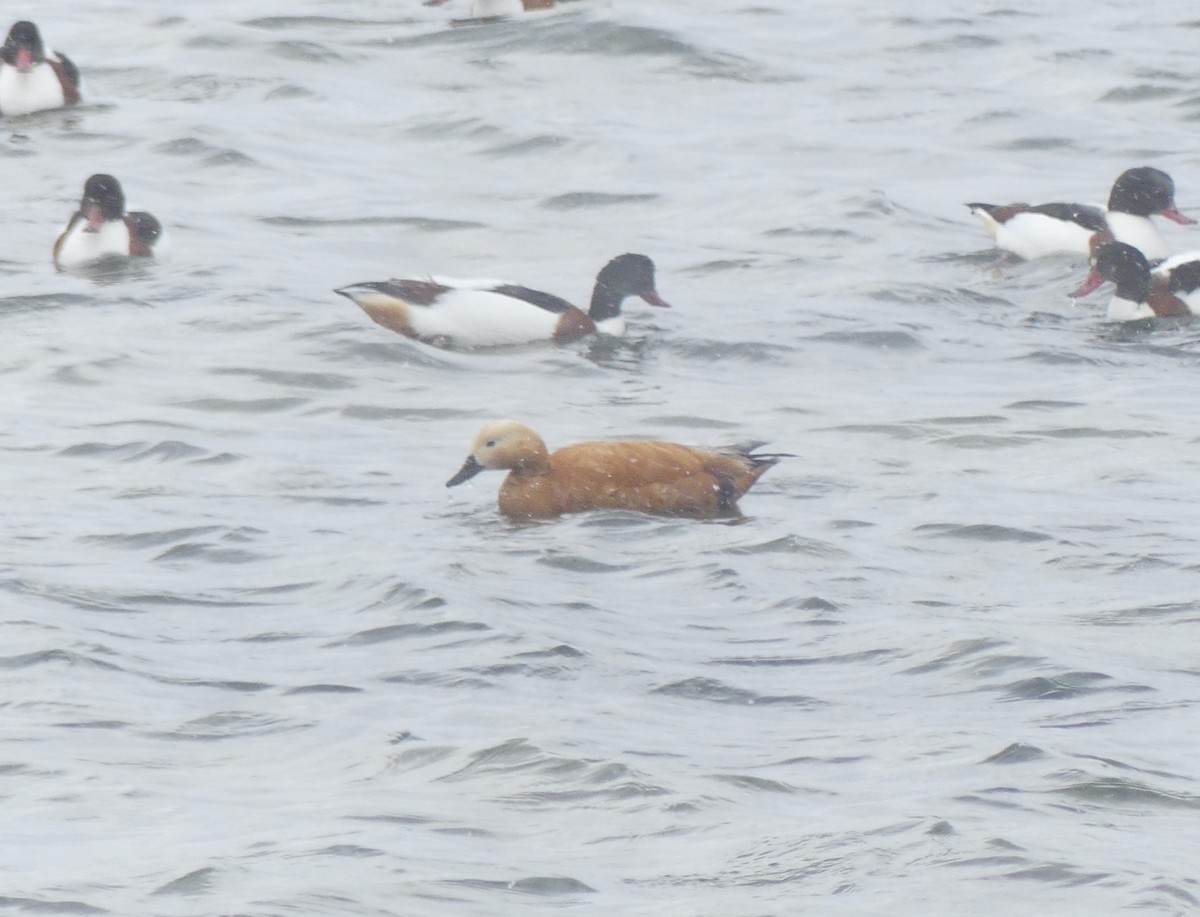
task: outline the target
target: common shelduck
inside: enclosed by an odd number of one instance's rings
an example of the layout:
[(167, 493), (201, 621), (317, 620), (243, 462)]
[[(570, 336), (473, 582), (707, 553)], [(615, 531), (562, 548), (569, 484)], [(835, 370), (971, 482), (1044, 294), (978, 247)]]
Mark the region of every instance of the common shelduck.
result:
[(55, 243), (53, 250), (53, 262), (60, 268), (74, 268), (109, 259), (161, 256), (165, 251), (163, 227), (155, 217), (144, 211), (125, 212), (125, 199), (120, 183), (112, 175), (96, 174), (87, 179), (78, 211), (73, 215)]
[(12, 26), (0, 51), (0, 115), (15, 116), (76, 104), (81, 100), (79, 69), (64, 55), (46, 48), (36, 24), (29, 21), (19, 21)]
[(439, 347), (465, 349), (519, 344), (540, 340), (569, 341), (594, 332), (613, 335), (623, 334), (625, 324), (620, 307), (627, 296), (638, 296), (653, 306), (669, 307), (655, 289), (655, 267), (649, 256), (625, 253), (611, 260), (597, 275), (588, 313), (554, 295), (519, 285), (493, 280), (456, 280), (433, 277), (358, 283), (334, 291), (358, 304), (371, 319), (385, 328)]
[(1074, 253), (1091, 258), (1097, 245), (1107, 241), (1119, 241), (1138, 247), (1152, 262), (1166, 258), (1170, 249), (1149, 216), (1161, 215), (1177, 223), (1189, 225), (1196, 221), (1180, 213), (1174, 202), (1175, 186), (1169, 174), (1152, 167), (1137, 167), (1124, 171), (1113, 185), (1106, 210), (1078, 203), (1019, 204), (999, 205), (972, 203), (966, 205), (982, 222), (1000, 249), (1028, 259), (1059, 253)]
[(1171, 317), (1188, 316), (1200, 311), (1200, 252), (1195, 251), (1174, 256), (1152, 269), (1146, 257), (1133, 246), (1119, 242), (1102, 244), (1097, 249), (1092, 268), (1082, 285), (1071, 296), (1081, 298), (1108, 281), (1116, 283), (1116, 291), (1109, 305), (1107, 316), (1110, 321), (1132, 321), (1155, 317)]

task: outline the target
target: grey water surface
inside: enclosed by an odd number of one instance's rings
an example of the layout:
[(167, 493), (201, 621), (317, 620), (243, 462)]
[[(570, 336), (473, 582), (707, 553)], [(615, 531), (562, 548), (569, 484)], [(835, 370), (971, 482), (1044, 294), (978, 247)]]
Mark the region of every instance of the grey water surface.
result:
[[(480, 915), (546, 913), (691, 915), (1190, 914), (1200, 909), (1200, 512), (1200, 327), (1178, 322), (1124, 329), (1104, 323), (1104, 297), (1068, 300), (1085, 267), (1069, 258), (1000, 265), (963, 201), (1103, 200), (1119, 171), (1147, 163), (1174, 175), (1180, 209), (1200, 217), (1200, 11), (1113, 2), (915, 4), (584, 0), (508, 22), (451, 27), (468, 5), (369, 0), (44, 3), (26, 12), (84, 71), (84, 106), (1, 122), (0, 416), (0, 912), (79, 915)], [(497, 515), (495, 473), (447, 491), (479, 424), (510, 415), (532, 424), (552, 444), (633, 435), (713, 445), (758, 438), (789, 454), (742, 502), (745, 520), (704, 523), (609, 512), (521, 526)], [(378, 328), (332, 288), (404, 274), (503, 276), (583, 301), (600, 265), (625, 250), (652, 255), (670, 312), (630, 302), (626, 338), (473, 353), (441, 352)], [(49, 248), (92, 172), (110, 171), (171, 233), (172, 260), (110, 272), (55, 272)], [(1200, 229), (1165, 225), (1173, 249), (1200, 248)]]

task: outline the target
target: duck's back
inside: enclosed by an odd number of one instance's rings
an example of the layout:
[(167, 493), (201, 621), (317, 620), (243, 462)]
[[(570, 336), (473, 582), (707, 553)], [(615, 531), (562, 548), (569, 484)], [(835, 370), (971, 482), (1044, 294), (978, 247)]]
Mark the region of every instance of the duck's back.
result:
[(508, 515), (543, 517), (595, 509), (626, 509), (656, 514), (721, 515), (736, 512), (736, 501), (774, 461), (757, 461), (741, 454), (704, 450), (673, 443), (643, 441), (585, 442), (561, 448), (550, 457), (550, 473), (542, 475), (511, 474), (500, 490), (500, 507)]
[(560, 316), (523, 301), (494, 292), (482, 290), (452, 290), (441, 295), (429, 309), (413, 309), (411, 321), (418, 337), (446, 336), (460, 347), (502, 346), (554, 338)]

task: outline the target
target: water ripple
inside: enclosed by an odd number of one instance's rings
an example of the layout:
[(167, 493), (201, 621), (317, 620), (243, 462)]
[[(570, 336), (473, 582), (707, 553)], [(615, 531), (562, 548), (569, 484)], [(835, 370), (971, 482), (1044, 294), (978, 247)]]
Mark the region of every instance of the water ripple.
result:
[(742, 689), (735, 688), (713, 679), (705, 678), (693, 678), (657, 687), (653, 693), (689, 699), (710, 701), (714, 703), (750, 706), (784, 705), (802, 707), (818, 705), (822, 702), (814, 698), (800, 695), (766, 696)]

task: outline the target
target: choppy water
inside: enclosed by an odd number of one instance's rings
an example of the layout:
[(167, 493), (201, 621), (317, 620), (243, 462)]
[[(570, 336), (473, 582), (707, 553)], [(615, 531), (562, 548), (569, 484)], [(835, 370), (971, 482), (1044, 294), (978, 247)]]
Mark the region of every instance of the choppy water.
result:
[[(1100, 199), (1123, 168), (1150, 163), (1174, 174), (1183, 211), (1200, 211), (1198, 18), (1181, 7), (1161, 20), (1125, 3), (927, 4), (901, 15), (867, 5), (579, 2), (518, 22), (450, 29), (461, 8), (362, 0), (185, 4), (176, 15), (125, 1), (79, 5), (48, 0), (35, 18), (85, 72), (86, 106), (0, 124), (0, 180), (7, 226), (0, 296), (3, 477), (0, 911), (48, 914), (676, 914), (1193, 913), (1199, 907), (1197, 411), (1200, 334), (1188, 324), (1124, 331), (1103, 324), (1104, 304), (1065, 299), (1083, 271), (1067, 259), (997, 267), (963, 200)], [(615, 512), (518, 527), (496, 514), (497, 475), (446, 491), (478, 425), (500, 415), (527, 419), (552, 443), (629, 434), (715, 444), (757, 437), (793, 454), (744, 499), (741, 524), (662, 520)], [(477, 354), (444, 354), (378, 329), (331, 288), (401, 273), (507, 276), (583, 300), (598, 267), (622, 250), (652, 254), (670, 313), (632, 306), (628, 340)], [(173, 261), (101, 277), (54, 272), (49, 248), (91, 171), (118, 174), (131, 200), (168, 224)], [(1200, 231), (1165, 227), (1175, 248), (1200, 247)]]

